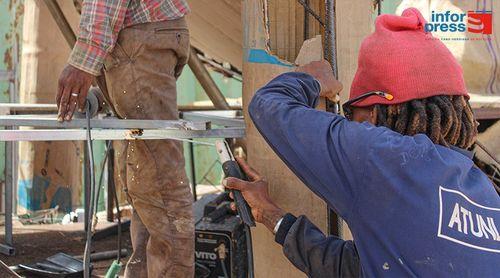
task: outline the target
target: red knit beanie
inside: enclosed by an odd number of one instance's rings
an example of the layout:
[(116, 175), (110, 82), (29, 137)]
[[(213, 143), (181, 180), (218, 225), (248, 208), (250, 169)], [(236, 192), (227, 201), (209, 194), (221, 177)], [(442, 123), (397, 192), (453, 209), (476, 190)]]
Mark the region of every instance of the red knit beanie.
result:
[(438, 39), (434, 38), (431, 34), (424, 32), (425, 20), (420, 12), (413, 7), (405, 10), (401, 16), (387, 14), (379, 16), (376, 20), (376, 30), (363, 41), (359, 54), (357, 71), (351, 86), (350, 99), (372, 91), (381, 91), (393, 95), (393, 99), (389, 100), (379, 96), (370, 96), (352, 104), (361, 107), (376, 104), (396, 104), (415, 99), (421, 99), (437, 95), (463, 95), (468, 97), (461, 67), (446, 46)]

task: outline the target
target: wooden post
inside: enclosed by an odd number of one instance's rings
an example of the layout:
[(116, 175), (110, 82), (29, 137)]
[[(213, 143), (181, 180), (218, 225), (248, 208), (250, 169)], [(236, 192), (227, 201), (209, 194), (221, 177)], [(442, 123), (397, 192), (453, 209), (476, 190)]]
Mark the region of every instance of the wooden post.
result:
[[(28, 205), (28, 209), (45, 209), (55, 203), (64, 204), (63, 208), (68, 208), (72, 209), (81, 204), (81, 193), (82, 171), (81, 162), (83, 150), (81, 142), (19, 142), (19, 154), (20, 160), (18, 174), (19, 179), (18, 190), (25, 199), (18, 200), (21, 214)], [(59, 30), (57, 25), (43, 1), (27, 0), (24, 3), (23, 44), (21, 58), (20, 103), (54, 103), (59, 74), (62, 70), (69, 56), (70, 50), (64, 37)], [(72, 1), (59, 1), (62, 10), (75, 31), (79, 18)]]
[[(306, 214), (314, 223), (324, 230), (326, 229), (326, 205), (307, 188), (286, 166), (269, 147), (256, 129), (248, 116), (247, 109), (249, 103), (256, 90), (281, 73), (293, 70), (292, 65), (267, 53), (267, 30), (265, 26), (263, 0), (244, 0), (243, 5), (244, 51), (243, 73), (244, 77), (243, 86), (243, 98), (247, 135), (247, 150), (249, 163), (268, 180), (271, 197), (285, 210), (298, 215)], [(274, 242), (274, 235), (263, 226), (259, 224), (256, 228), (252, 230), (253, 236), (255, 271), (255, 277), (304, 277), (283, 255), (281, 246)], [(317, 52), (322, 53), (321, 48)]]

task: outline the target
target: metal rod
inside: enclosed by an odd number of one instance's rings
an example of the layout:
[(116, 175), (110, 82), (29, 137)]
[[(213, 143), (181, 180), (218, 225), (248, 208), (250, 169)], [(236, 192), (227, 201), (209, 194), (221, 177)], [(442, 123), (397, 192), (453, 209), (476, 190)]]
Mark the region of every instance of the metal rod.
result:
[(336, 45), (335, 22), (335, 5), (334, 0), (326, 0), (326, 23), (325, 38), (326, 36), (325, 43), (325, 57), (330, 63), (332, 67), (335, 77), (338, 77), (337, 63), (336, 54)]
[(197, 112), (182, 112), (182, 117), (184, 120), (193, 121), (209, 121), (211, 124), (216, 125), (230, 127), (245, 127), (245, 124), (243, 118), (233, 118), (222, 116), (213, 115)]
[(197, 201), (197, 193), (196, 188), (197, 184), (196, 179), (195, 157), (194, 150), (194, 144), (192, 143), (188, 143), (189, 147), (190, 158), (191, 174), (192, 190), (194, 201)]
[(69, 46), (72, 48), (76, 42), (76, 36), (68, 22), (65, 16), (56, 0), (44, 0), (45, 3), (56, 23), (61, 31)]
[[(326, 0), (326, 10), (325, 15), (326, 19), (325, 36), (325, 48), (324, 50), (326, 59), (329, 61), (332, 67), (332, 70), (336, 78), (338, 78), (337, 58), (336, 45), (335, 20), (335, 0)], [(336, 114), (338, 114), (340, 110), (338, 103), (327, 100), (326, 103), (326, 110)]]
[(13, 172), (13, 156), (15, 155), (13, 151), (14, 142), (6, 142), (5, 147), (5, 156), (7, 159), (5, 166), (5, 221), (5, 242), (0, 250), (3, 254), (8, 255), (14, 255), (15, 251), (13, 247), (12, 219), (13, 207), (13, 189), (14, 185)]
[[(32, 104), (10, 103), (0, 103), (0, 112), (5, 110), (8, 114), (17, 113), (21, 113), (25, 114), (30, 113), (30, 114), (41, 113), (57, 113), (57, 104)], [(197, 111), (214, 110), (218, 110), (212, 105), (196, 105), (192, 104), (190, 105), (179, 105), (178, 108), (179, 111)], [(243, 108), (240, 106), (230, 106), (231, 110), (240, 110)]]
[[(118, 250), (109, 250), (111, 251), (106, 251), (93, 253), (90, 255), (90, 259), (93, 263), (94, 262), (111, 259), (115, 258), (118, 254)], [(121, 249), (120, 255), (122, 258), (127, 257), (129, 253), (128, 249)], [(83, 258), (82, 254), (78, 256), (74, 256), (74, 258), (79, 259), (83, 259)]]
[(242, 81), (242, 76), (241, 72), (238, 72), (231, 69), (226, 68), (222, 65), (210, 59), (203, 56), (198, 55), (198, 57), (202, 62), (206, 63), (218, 71), (222, 73), (226, 76), (228, 76), (236, 80), (241, 81)]
[(306, 11), (307, 12), (315, 18), (322, 27), (325, 27), (325, 22), (323, 22), (322, 18), (316, 12), (311, 9), (305, 1), (306, 0), (298, 0), (298, 3), (302, 5)]
[(305, 5), (303, 5), (304, 9), (304, 22), (303, 26), (304, 40), (310, 39), (309, 38), (309, 13), (306, 7), (306, 6), (309, 7), (309, 0), (305, 0)]
[[(193, 138), (241, 138), (245, 136), (245, 128), (225, 128), (223, 129), (199, 130), (171, 130), (167, 129), (159, 130), (139, 130), (117, 129), (110, 130), (102, 129), (94, 129), (91, 131), (93, 140), (149, 140), (170, 139), (177, 140)], [(37, 129), (35, 130), (0, 130), (0, 141), (61, 141), (86, 140), (85, 129)]]
[(188, 64), (197, 79), (214, 105), (218, 109), (227, 110), (231, 109), (225, 98), (213, 80), (205, 66), (202, 62), (197, 55), (197, 51), (191, 46), (191, 52), (189, 57)]
[[(83, 153), (84, 159), (84, 163), (83, 168), (84, 166), (83, 177), (84, 181), (83, 182), (84, 205), (84, 229), (86, 232), (90, 228), (88, 219), (89, 219), (90, 194), (90, 179), (91, 181), (90, 173), (88, 152), (88, 148), (87, 144), (84, 144), (84, 149)], [(83, 130), (84, 134), (87, 131)]]
[(113, 143), (108, 141), (107, 140), (106, 145), (110, 147), (107, 151), (108, 155), (107, 166), (107, 177), (108, 181), (107, 186), (107, 221), (112, 222), (114, 221), (114, 215), (113, 211), (114, 205), (114, 200), (112, 192), (115, 190), (114, 177), (114, 152)]
[[(335, 22), (335, 0), (326, 0), (325, 3), (326, 7), (326, 11), (325, 15), (326, 17), (325, 36), (325, 48), (324, 50), (326, 59), (330, 62), (334, 74), (336, 78), (338, 78), (338, 74), (336, 54), (336, 45)], [(327, 212), (328, 218), (327, 222), (328, 228), (329, 233), (336, 236), (342, 237), (342, 219), (329, 207)], [(338, 114), (339, 111), (338, 104), (333, 102), (327, 101), (327, 111)]]
[[(154, 129), (158, 128), (165, 129), (170, 129), (205, 130), (210, 129), (210, 121), (200, 121), (170, 120), (143, 120), (127, 119), (105, 118), (103, 119), (91, 119), (91, 128), (120, 129)], [(86, 120), (82, 119), (76, 118), (71, 121), (59, 122), (57, 120), (56, 115), (7, 115), (5, 116), (0, 116), (0, 126), (25, 126), (36, 127), (71, 128), (86, 128)]]

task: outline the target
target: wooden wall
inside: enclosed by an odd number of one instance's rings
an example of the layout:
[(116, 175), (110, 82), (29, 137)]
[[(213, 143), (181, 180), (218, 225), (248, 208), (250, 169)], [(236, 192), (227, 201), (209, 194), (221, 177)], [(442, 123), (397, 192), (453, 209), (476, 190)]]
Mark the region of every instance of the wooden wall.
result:
[[(246, 117), (248, 162), (268, 179), (271, 197), (284, 209), (297, 215), (305, 214), (319, 227), (325, 232), (327, 227), (327, 211), (325, 203), (315, 195), (303, 184), (294, 175), (273, 152), (265, 142), (253, 125), (246, 112), (246, 108), (256, 90), (280, 73), (293, 70), (288, 62), (294, 61), (304, 40), (303, 21), (304, 12), (302, 7), (294, 1), (278, 0), (244, 0), (242, 13), (243, 21), (243, 40), (244, 52), (243, 73), (244, 77), (243, 90), (243, 100)], [(342, 94), (342, 99), (347, 99), (350, 85), (357, 67), (357, 55), (362, 39), (371, 32), (373, 9), (372, 0), (336, 0), (337, 18), (337, 48), (339, 79), (343, 82), (345, 90)], [(304, 275), (293, 267), (283, 255), (281, 247), (274, 242), (274, 237), (263, 225), (259, 225), (253, 230), (256, 277), (304, 277)], [(314, 19), (310, 17), (310, 37), (322, 33), (321, 29)], [(313, 8), (324, 17), (324, 1), (310, 1)], [(267, 51), (267, 56), (261, 60), (255, 59), (252, 54), (254, 50)], [(345, 238), (352, 238), (346, 227), (344, 231)]]
[[(266, 51), (268, 39), (263, 13), (264, 3), (259, 0), (245, 0), (243, 5), (244, 49), (246, 59), (243, 64), (244, 81), (243, 86), (243, 100), (246, 117), (248, 162), (269, 181), (270, 196), (283, 208), (297, 215), (306, 214), (322, 229), (326, 229), (326, 207), (323, 201), (318, 198), (306, 187), (300, 181), (275, 154), (269, 147), (254, 126), (246, 113), (246, 108), (256, 90), (267, 83), (271, 79), (281, 73), (295, 69), (286, 62), (282, 61), (268, 53), (264, 60), (252, 59), (251, 51)], [(254, 254), (256, 277), (304, 277), (304, 275), (293, 267), (282, 254), (281, 247), (274, 240), (274, 236), (263, 226), (259, 224), (253, 231)], [(295, 50), (290, 50), (289, 60), (296, 55)], [(296, 41), (292, 39), (283, 40), (284, 45), (289, 41)], [(287, 38), (282, 33), (278, 35)]]
[[(304, 40), (311, 38), (318, 34), (322, 34), (323, 30), (318, 21), (308, 14), (308, 37), (306, 38), (304, 34), (304, 24), (305, 12), (304, 8), (298, 1), (280, 0), (267, 0), (267, 7), (265, 7), (265, 15), (267, 15), (267, 24), (269, 32), (269, 45), (272, 53), (282, 59), (293, 62), (301, 47)], [(324, 1), (318, 0), (308, 0), (310, 8), (319, 15), (324, 18)]]

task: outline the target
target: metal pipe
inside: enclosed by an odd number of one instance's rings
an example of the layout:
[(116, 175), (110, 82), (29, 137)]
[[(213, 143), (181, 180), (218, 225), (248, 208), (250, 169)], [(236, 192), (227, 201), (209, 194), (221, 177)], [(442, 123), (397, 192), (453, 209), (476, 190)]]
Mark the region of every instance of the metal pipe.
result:
[[(336, 46), (335, 23), (335, 0), (325, 0), (326, 10), (325, 18), (326, 16), (325, 37), (325, 48), (324, 50), (326, 59), (330, 62), (334, 74), (337, 79), (338, 77), (337, 61), (336, 52)], [(330, 208), (328, 208), (328, 219), (327, 224), (329, 233), (336, 236), (342, 237), (342, 219)], [(338, 107), (338, 103), (335, 103), (327, 101), (327, 110), (337, 114), (339, 111)]]
[[(187, 141), (191, 138), (243, 138), (245, 135), (245, 128), (219, 128), (221, 129), (199, 130), (186, 130), (164, 129), (146, 129), (142, 130), (132, 129), (95, 129), (91, 130), (92, 140), (156, 140), (165, 139)], [(24, 130), (0, 130), (0, 141), (68, 141), (85, 140), (86, 134), (86, 130), (82, 129), (29, 129)], [(212, 145), (211, 143), (194, 141), (198, 144)]]
[(195, 203), (197, 200), (197, 193), (196, 188), (197, 184), (196, 179), (195, 157), (194, 152), (194, 144), (192, 143), (188, 143), (189, 145), (190, 160), (191, 172), (192, 190), (193, 196)]
[(76, 42), (76, 36), (68, 22), (56, 0), (44, 0), (45, 3), (56, 23), (61, 31), (69, 46), (72, 48)]
[(84, 149), (83, 153), (84, 159), (83, 183), (84, 205), (84, 230), (87, 232), (90, 227), (89, 226), (89, 220), (88, 222), (89, 217), (90, 195), (90, 170), (88, 152), (88, 148), (87, 144), (84, 144)]
[[(118, 250), (111, 250), (109, 251), (97, 252), (90, 255), (90, 259), (93, 263), (94, 262), (111, 259), (115, 258), (118, 254)], [(121, 249), (120, 255), (122, 258), (128, 256), (129, 253), (128, 249)], [(79, 259), (83, 259), (83, 258), (82, 254), (78, 256), (74, 256), (74, 258)]]
[(12, 228), (12, 216), (13, 208), (12, 204), (13, 194), (13, 190), (14, 182), (12, 172), (13, 174), (13, 148), (14, 142), (6, 142), (6, 152), (5, 154), (9, 161), (6, 166), (5, 171), (6, 171), (5, 202), (5, 226), (6, 230), (5, 239), (6, 244), (12, 245), (13, 241)]
[(241, 72), (233, 70), (234, 69), (227, 68), (211, 59), (207, 58), (203, 56), (198, 56), (199, 59), (203, 62), (208, 64), (215, 69), (215, 70), (220, 72), (226, 76), (228, 76), (238, 81), (242, 81), (242, 76)]
[(325, 43), (325, 57), (330, 63), (332, 67), (335, 77), (339, 78), (338, 77), (336, 50), (336, 45), (335, 22), (335, 5), (334, 0), (326, 0), (326, 17), (325, 38), (326, 36)]
[[(14, 255), (15, 251), (13, 247), (12, 221), (13, 203), (13, 188), (14, 184), (13, 175), (13, 156), (15, 155), (13, 151), (14, 142), (6, 142), (5, 147), (5, 156), (7, 159), (5, 167), (5, 225), (5, 244), (1, 244), (0, 252), (6, 255)], [(7, 129), (11, 129), (11, 127), (6, 127)]]
[(309, 7), (309, 0), (305, 0), (304, 13), (304, 25), (303, 23), (304, 40), (310, 39), (309, 38), (309, 13), (306, 7), (306, 6)]
[(307, 13), (308, 13), (314, 17), (322, 27), (325, 27), (325, 23), (318, 14), (311, 9), (305, 1), (307, 0), (298, 0), (298, 3), (302, 5)]
[(109, 146), (108, 152), (107, 169), (107, 177), (108, 181), (107, 188), (107, 221), (112, 222), (114, 221), (114, 214), (113, 210), (114, 206), (114, 199), (112, 195), (113, 190), (115, 190), (114, 177), (114, 152), (113, 143), (109, 141), (105, 142), (107, 143), (105, 144)]
[(188, 64), (197, 79), (216, 108), (216, 109), (227, 110), (231, 109), (225, 98), (213, 80), (203, 63), (198, 56), (195, 48), (191, 47), (191, 52), (189, 57)]
[[(22, 114), (36, 114), (49, 113), (53, 113), (57, 112), (57, 104), (31, 104), (9, 103), (0, 103), (0, 110), (6, 109), (8, 113), (13, 114), (21, 113)], [(178, 105), (178, 111), (186, 111), (197, 110), (195, 111), (204, 110), (218, 110), (212, 105), (196, 105), (193, 104), (189, 105)], [(240, 106), (230, 106), (231, 110), (240, 110), (243, 108)]]
[[(92, 128), (115, 129), (170, 129), (193, 130), (208, 130), (211, 126), (209, 120), (201, 121), (169, 120), (148, 120), (122, 119), (110, 118), (98, 119), (94, 119), (90, 120)], [(0, 126), (21, 126), (40, 127), (63, 128), (86, 128), (86, 120), (82, 119), (74, 119), (69, 122), (58, 122), (55, 115), (9, 115), (5, 116), (0, 116)]]

